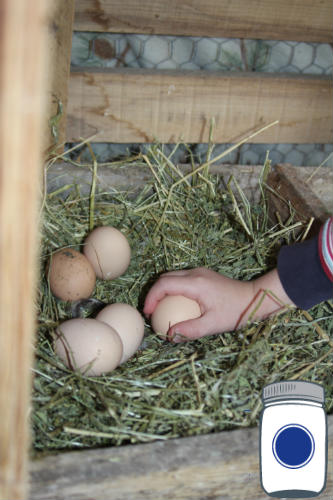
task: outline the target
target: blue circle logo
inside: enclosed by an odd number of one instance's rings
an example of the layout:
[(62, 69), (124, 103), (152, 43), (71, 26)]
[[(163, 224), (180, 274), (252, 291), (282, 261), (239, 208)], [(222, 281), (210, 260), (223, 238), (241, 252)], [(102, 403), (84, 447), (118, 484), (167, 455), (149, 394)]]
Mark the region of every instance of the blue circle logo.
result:
[(315, 444), (314, 439), (310, 431), (304, 426), (297, 424), (289, 424), (280, 428), (276, 433), (273, 439), (272, 448), (275, 459), (284, 467), (294, 469), (303, 467), (310, 462), (313, 456), (315, 448)]

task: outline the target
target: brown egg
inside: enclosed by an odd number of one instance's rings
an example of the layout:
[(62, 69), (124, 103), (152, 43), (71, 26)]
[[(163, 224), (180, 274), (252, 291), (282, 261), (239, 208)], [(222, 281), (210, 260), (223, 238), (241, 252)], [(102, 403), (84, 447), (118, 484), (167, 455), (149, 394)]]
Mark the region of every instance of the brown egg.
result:
[(93, 268), (89, 261), (82, 253), (70, 248), (65, 248), (55, 252), (51, 257), (49, 263), (47, 273), (51, 290), (54, 295), (60, 299), (66, 301), (74, 301), (90, 297), (94, 289), (96, 281), (96, 276)]
[(138, 349), (142, 341), (144, 333), (144, 321), (140, 313), (133, 307), (128, 304), (122, 303), (114, 303), (103, 308), (96, 317), (97, 320), (104, 322), (114, 328), (120, 336), (123, 343), (123, 355), (120, 364), (128, 360)]
[(197, 318), (201, 316), (201, 311), (198, 303), (194, 300), (181, 295), (168, 295), (159, 301), (151, 317), (151, 323), (154, 331), (165, 336), (170, 327), (177, 323), (188, 320)]
[(110, 280), (120, 276), (125, 272), (129, 265), (131, 256), (131, 250), (127, 239), (122, 232), (115, 228), (110, 226), (101, 226), (92, 231), (85, 240), (83, 252), (92, 265), (98, 278), (106, 280)]
[(57, 328), (57, 337), (54, 343), (55, 352), (62, 360), (67, 367), (73, 370), (78, 370), (86, 375), (100, 375), (103, 373), (109, 373), (117, 367), (121, 359), (123, 351), (122, 341), (117, 333), (113, 328), (106, 324), (97, 320), (88, 318), (76, 318), (64, 322)]

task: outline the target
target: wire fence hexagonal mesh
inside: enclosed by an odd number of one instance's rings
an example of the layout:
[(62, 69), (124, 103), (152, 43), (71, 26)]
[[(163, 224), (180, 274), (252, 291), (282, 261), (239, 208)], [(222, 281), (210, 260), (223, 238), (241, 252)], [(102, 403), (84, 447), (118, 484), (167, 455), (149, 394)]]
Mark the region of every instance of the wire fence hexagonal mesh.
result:
[[(116, 68), (120, 67), (158, 69), (163, 70), (172, 69), (218, 71), (241, 71), (322, 75), (331, 75), (333, 66), (333, 47), (329, 44), (266, 40), (246, 40), (240, 39), (143, 35), (126, 35), (107, 33), (75, 32), (73, 36), (72, 53), (72, 67)], [(333, 166), (333, 144), (245, 144), (225, 158), (226, 163), (252, 164), (263, 164), (268, 150), (273, 163), (292, 163), (300, 166), (317, 165), (323, 162), (328, 166)], [(146, 145), (132, 144), (96, 143), (92, 147), (101, 161), (110, 161), (148, 147)], [(199, 159), (207, 153), (207, 144), (193, 144), (190, 151)], [(179, 162), (188, 162), (188, 148), (180, 146), (177, 153)], [(219, 154), (230, 146), (230, 144), (216, 144), (212, 156)], [(165, 145), (166, 150), (171, 149), (171, 145)]]

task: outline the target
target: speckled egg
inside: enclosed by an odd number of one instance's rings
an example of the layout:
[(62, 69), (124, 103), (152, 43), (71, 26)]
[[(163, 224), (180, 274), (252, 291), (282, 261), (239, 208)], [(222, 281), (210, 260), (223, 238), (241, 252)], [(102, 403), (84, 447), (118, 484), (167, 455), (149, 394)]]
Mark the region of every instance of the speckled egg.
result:
[(53, 253), (48, 264), (47, 275), (49, 282), (50, 288), (53, 294), (60, 299), (66, 301), (74, 301), (82, 299), (89, 298), (93, 291), (95, 286), (96, 280), (95, 272), (90, 262), (82, 253), (70, 248), (64, 248)]

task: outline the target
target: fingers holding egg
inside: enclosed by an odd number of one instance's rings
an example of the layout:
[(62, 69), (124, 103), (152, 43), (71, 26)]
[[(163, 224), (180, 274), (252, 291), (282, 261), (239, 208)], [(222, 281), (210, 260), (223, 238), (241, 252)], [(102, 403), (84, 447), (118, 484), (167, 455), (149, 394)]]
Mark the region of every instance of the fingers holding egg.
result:
[(203, 315), (198, 318), (193, 319), (189, 319), (185, 321), (178, 322), (171, 326), (167, 333), (167, 339), (174, 343), (179, 343), (194, 340), (214, 332), (209, 331), (209, 318), (207, 318), (207, 315)]
[(170, 328), (174, 325), (178, 323), (199, 318), (201, 315), (201, 310), (199, 304), (194, 300), (182, 295), (168, 295), (159, 301), (152, 314), (151, 319), (151, 324), (154, 331), (159, 335), (166, 336)]
[(146, 296), (143, 311), (146, 316), (150, 316), (161, 301), (168, 296), (184, 296), (189, 297), (193, 300), (196, 301), (195, 289), (191, 280), (186, 277), (191, 276), (191, 271), (181, 271), (174, 271), (162, 274), (149, 290)]

